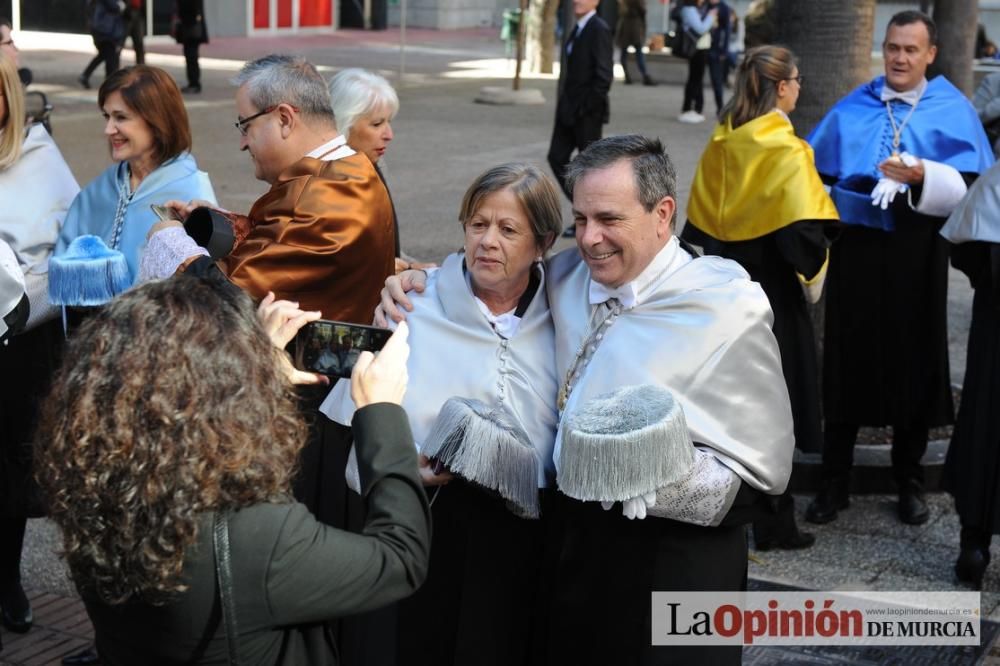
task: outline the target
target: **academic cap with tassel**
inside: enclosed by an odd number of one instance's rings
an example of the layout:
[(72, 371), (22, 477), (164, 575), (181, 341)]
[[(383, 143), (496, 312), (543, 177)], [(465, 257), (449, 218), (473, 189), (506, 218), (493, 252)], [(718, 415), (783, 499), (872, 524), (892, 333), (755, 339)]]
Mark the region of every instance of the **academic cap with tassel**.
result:
[(622, 501), (647, 494), (678, 480), (689, 471), (695, 460), (694, 449), (681, 406), (665, 387), (648, 384), (623, 387), (589, 400), (567, 418), (563, 430), (559, 470), (557, 478), (559, 488), (564, 494), (582, 501)]
[(103, 305), (130, 287), (132, 280), (125, 257), (120, 251), (109, 248), (99, 236), (85, 235), (72, 240), (65, 252), (49, 259), (49, 301), (55, 305), (83, 307)]

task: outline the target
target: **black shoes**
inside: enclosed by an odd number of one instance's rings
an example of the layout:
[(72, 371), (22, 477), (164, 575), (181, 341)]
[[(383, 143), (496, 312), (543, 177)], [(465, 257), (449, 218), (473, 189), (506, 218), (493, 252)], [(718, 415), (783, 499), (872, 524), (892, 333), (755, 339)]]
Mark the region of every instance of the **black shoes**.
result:
[(61, 663), (65, 666), (85, 666), (100, 663), (100, 659), (94, 646), (90, 646), (79, 652), (62, 658)]
[(85, 89), (90, 89), (89, 78), (82, 73), (77, 79), (78, 83)]
[(0, 596), (0, 620), (5, 627), (14, 633), (25, 633), (29, 631), (33, 623), (33, 615), (29, 602), (19, 581), (15, 585)]
[(796, 530), (794, 534), (779, 538), (759, 541), (755, 543), (756, 550), (761, 551), (766, 551), (774, 549), (793, 550), (798, 550), (811, 547), (815, 542), (815, 537), (813, 534)]
[(962, 547), (954, 568), (956, 576), (959, 581), (970, 584), (977, 590), (981, 589), (985, 572), (989, 564), (990, 556), (988, 548), (974, 547)]
[(825, 480), (820, 491), (807, 508), (805, 517), (807, 521), (818, 524), (825, 524), (837, 519), (838, 511), (848, 508), (850, 504), (849, 495), (849, 477), (840, 477), (832, 479)]
[(201, 85), (189, 85), (182, 88), (181, 92), (185, 94), (200, 94), (202, 90)]
[(643, 75), (643, 79), (642, 82), (644, 86), (654, 86), (658, 85), (656, 81), (648, 75)]
[(923, 493), (922, 485), (915, 481), (909, 481), (902, 484), (899, 495), (898, 514), (901, 521), (906, 524), (915, 525), (926, 523), (929, 517), (929, 511)]

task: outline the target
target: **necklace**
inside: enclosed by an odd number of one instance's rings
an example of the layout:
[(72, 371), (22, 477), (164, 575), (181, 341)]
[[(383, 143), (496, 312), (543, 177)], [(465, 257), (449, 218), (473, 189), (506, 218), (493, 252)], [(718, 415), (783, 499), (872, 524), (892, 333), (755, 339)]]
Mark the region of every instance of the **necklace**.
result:
[(568, 370), (557, 397), (557, 405), (560, 412), (564, 410), (570, 394), (581, 375), (583, 368), (593, 355), (604, 336), (606, 329), (612, 325), (623, 309), (621, 304), (617, 298), (612, 298), (604, 303), (598, 305), (592, 316), (592, 322), (591, 329), (582, 341)]
[(899, 148), (901, 141), (901, 134), (915, 111), (920, 100), (919, 96), (914, 102), (910, 110), (905, 117), (900, 125), (897, 126), (895, 118), (891, 107), (890, 100), (885, 101), (886, 110), (893, 130), (893, 136), (892, 145), (893, 149), (892, 156), (899, 158)]

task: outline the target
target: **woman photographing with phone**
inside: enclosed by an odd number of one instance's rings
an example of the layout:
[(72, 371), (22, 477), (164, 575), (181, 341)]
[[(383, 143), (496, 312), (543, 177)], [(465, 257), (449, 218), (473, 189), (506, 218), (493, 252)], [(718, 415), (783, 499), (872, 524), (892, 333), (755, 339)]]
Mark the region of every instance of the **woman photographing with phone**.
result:
[(180, 275), (134, 288), (86, 320), (69, 342), (65, 363), (46, 402), (37, 444), (41, 452), (40, 478), (47, 491), (52, 518), (62, 530), (67, 562), (94, 626), (97, 649), (105, 664), (170, 663), (332, 664), (339, 663), (328, 619), (385, 605), (415, 591), (427, 570), (430, 519), (407, 419), (399, 405), (406, 388), (407, 330), (398, 329), (378, 358), (361, 353), (352, 375), (350, 393), (358, 408), (353, 423), (363, 494), (368, 510), (364, 534), (352, 534), (322, 524), (291, 497), (291, 478), (307, 430), (299, 415), (290, 383), (317, 379), (294, 371), (280, 350), (305, 322), (318, 318), (288, 302), (265, 299), (258, 318), (249, 298), (223, 281)]

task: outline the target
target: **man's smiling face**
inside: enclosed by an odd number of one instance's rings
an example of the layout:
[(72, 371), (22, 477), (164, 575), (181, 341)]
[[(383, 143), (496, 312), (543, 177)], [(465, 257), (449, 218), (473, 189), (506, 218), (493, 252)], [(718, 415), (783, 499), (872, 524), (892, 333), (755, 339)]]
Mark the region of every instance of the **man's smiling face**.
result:
[(606, 167), (588, 172), (575, 183), (573, 190), (573, 209), (577, 243), (582, 256), (590, 269), (592, 279), (611, 288), (618, 287), (636, 278), (651, 262), (671, 236), (670, 224), (675, 206), (673, 197), (665, 197), (648, 212), (640, 202), (631, 160), (622, 159)]

